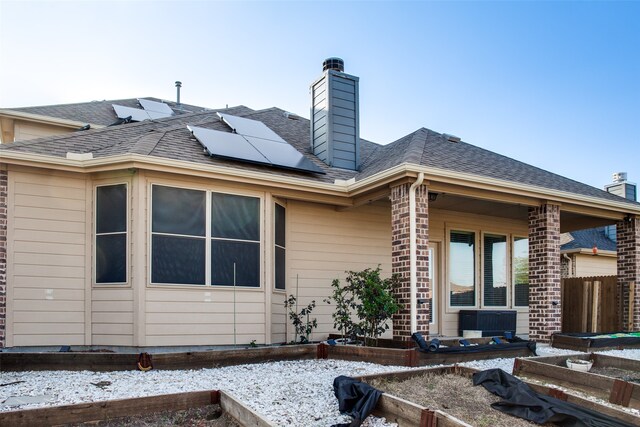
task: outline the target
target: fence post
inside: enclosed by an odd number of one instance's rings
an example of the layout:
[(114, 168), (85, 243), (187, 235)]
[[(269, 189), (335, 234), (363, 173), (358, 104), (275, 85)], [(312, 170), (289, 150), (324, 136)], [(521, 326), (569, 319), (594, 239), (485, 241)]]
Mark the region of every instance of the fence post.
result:
[(587, 332), (592, 332), (588, 329), (589, 323), (588, 324), (589, 317), (589, 307), (591, 286), (592, 282), (588, 281), (583, 281), (583, 294), (582, 307), (581, 320), (582, 326), (581, 330)]
[(591, 324), (592, 332), (597, 333), (595, 332), (600, 332), (599, 328), (600, 314), (600, 301), (601, 281), (594, 281), (593, 284), (592, 312), (592, 320)]

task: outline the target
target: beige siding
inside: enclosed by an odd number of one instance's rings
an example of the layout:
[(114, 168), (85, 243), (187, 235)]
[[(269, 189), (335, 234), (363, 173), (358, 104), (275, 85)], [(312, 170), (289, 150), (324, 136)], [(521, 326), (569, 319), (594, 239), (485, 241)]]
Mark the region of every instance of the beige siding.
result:
[(15, 121), (14, 134), (14, 140), (17, 141), (26, 140), (44, 137), (69, 133), (73, 131), (73, 129), (58, 126), (48, 125), (30, 122), (17, 121)]
[(135, 345), (133, 339), (133, 290), (130, 288), (119, 289), (115, 286), (103, 288), (95, 286), (92, 292), (92, 306), (91, 310), (92, 332), (92, 344), (97, 345), (117, 345), (130, 346)]
[[(345, 211), (338, 211), (331, 206), (289, 201), (287, 210), (289, 230), (289, 239), (287, 243), (287, 294), (298, 293), (299, 306), (308, 304), (311, 300), (315, 300), (317, 305), (313, 312), (313, 317), (317, 318), (319, 325), (311, 339), (325, 339), (327, 334), (334, 331), (332, 317), (333, 307), (322, 301), (330, 295), (332, 280), (337, 278), (344, 280), (346, 271), (351, 270), (358, 271), (367, 268), (376, 268), (380, 263), (383, 276), (391, 276), (391, 224), (389, 203), (380, 202)], [(288, 324), (289, 339), (293, 339), (292, 326)]]
[(597, 256), (582, 254), (575, 254), (575, 260), (576, 258), (574, 277), (587, 277), (602, 276), (617, 275), (617, 257)]
[(11, 260), (9, 268), (9, 278), (12, 285), (11, 299), (9, 303), (11, 310), (9, 330), (12, 335), (8, 337), (12, 346), (45, 345), (85, 345), (85, 220), (86, 214), (85, 179), (71, 175), (49, 175), (10, 170), (9, 177), (10, 206)]

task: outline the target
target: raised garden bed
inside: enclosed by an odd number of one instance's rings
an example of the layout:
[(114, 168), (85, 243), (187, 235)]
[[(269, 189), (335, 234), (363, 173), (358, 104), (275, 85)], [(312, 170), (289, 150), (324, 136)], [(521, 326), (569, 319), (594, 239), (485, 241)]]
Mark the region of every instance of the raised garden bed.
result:
[(441, 364), (451, 364), (475, 360), (480, 360), (498, 358), (507, 358), (531, 356), (535, 354), (526, 341), (521, 343), (515, 343), (473, 346), (462, 348), (458, 345), (446, 348), (441, 347), (438, 351), (432, 352), (420, 351), (416, 348), (408, 349), (400, 349), (373, 347), (365, 347), (349, 345), (338, 345), (332, 346), (325, 344), (318, 344), (318, 358), (362, 361), (386, 365), (393, 365), (413, 367)]
[(561, 333), (552, 335), (551, 343), (552, 347), (586, 352), (609, 350), (619, 349), (640, 348), (640, 334), (636, 333), (627, 333), (621, 332), (619, 333), (602, 334), (596, 333)]
[[(159, 353), (151, 354), (154, 369), (162, 370), (212, 368), (225, 366), (285, 360), (320, 359), (334, 359), (369, 362), (385, 365), (393, 365), (413, 367), (437, 364), (450, 364), (473, 360), (530, 356), (534, 353), (521, 343), (488, 345), (478, 353), (480, 346), (467, 347), (468, 351), (453, 353), (447, 353), (445, 348), (438, 352), (420, 352), (416, 348), (400, 349), (346, 345), (331, 346), (322, 343), (314, 344), (223, 350), (200, 351), (176, 353)], [(0, 352), (0, 365), (4, 371), (58, 370), (76, 370), (109, 371), (137, 369), (138, 354), (101, 352), (44, 352), (38, 353)]]
[[(523, 359), (519, 358), (514, 362), (513, 374), (519, 376), (535, 379), (571, 389), (580, 391), (615, 404), (633, 408), (640, 409), (640, 361), (592, 353), (593, 354), (583, 354), (543, 357)], [(590, 372), (583, 372), (566, 368), (568, 360), (590, 360), (593, 364)]]
[(204, 417), (218, 409), (211, 405), (218, 405), (222, 412), (219, 426), (266, 427), (273, 425), (230, 395), (222, 391), (200, 391), (193, 392), (172, 394), (156, 396), (96, 402), (4, 412), (0, 412), (0, 425), (16, 427), (47, 426), (86, 423), (97, 426), (101, 422), (113, 421), (117, 425), (126, 425), (125, 422), (139, 420), (143, 417), (149, 417), (166, 420), (174, 415), (169, 412), (190, 410), (192, 415), (197, 413), (199, 408)]
[[(451, 408), (440, 408), (423, 406), (416, 404), (412, 394), (407, 395), (409, 402), (396, 396), (388, 394), (383, 394), (373, 414), (377, 416), (385, 417), (388, 421), (398, 423), (400, 427), (409, 426), (428, 426), (467, 425), (449, 412)], [(539, 393), (548, 395), (598, 412), (632, 425), (640, 425), (640, 417), (624, 411), (597, 403), (570, 393), (566, 393), (557, 388), (526, 382), (530, 387)], [(428, 368), (382, 374), (368, 375), (356, 378), (360, 380), (376, 386), (377, 382), (399, 382), (411, 380), (426, 375), (449, 375), (454, 374), (469, 379), (478, 370), (457, 366)], [(490, 426), (497, 425), (488, 420), (489, 424), (483, 424), (483, 419), (471, 422), (476, 426), (486, 425)], [(425, 420), (434, 420), (438, 413), (442, 414), (439, 421), (432, 425)], [(456, 397), (451, 399), (447, 406), (454, 406), (460, 400)], [(515, 421), (523, 421), (517, 418), (508, 417), (511, 422), (506, 425), (515, 426)], [(425, 382), (418, 381), (417, 389), (425, 388)], [(401, 402), (411, 403), (413, 407), (408, 407)], [(421, 393), (418, 389), (414, 394)], [(384, 387), (380, 388), (384, 391)]]

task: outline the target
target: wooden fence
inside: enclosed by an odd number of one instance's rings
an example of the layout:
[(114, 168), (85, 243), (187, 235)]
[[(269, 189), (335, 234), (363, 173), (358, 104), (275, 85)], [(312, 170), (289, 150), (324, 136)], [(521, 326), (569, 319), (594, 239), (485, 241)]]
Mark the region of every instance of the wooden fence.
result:
[(566, 278), (562, 280), (562, 331), (567, 333), (574, 332), (609, 332), (621, 330), (620, 306), (623, 302), (620, 294), (616, 276), (602, 276), (598, 277)]

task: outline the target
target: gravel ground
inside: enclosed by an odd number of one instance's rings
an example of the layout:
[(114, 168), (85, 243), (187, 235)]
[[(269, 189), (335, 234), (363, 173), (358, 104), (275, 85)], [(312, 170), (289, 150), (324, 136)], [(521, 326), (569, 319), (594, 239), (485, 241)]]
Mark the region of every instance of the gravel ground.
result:
[[(59, 371), (0, 372), (0, 412), (20, 409), (164, 394), (201, 390), (223, 389), (232, 394), (257, 412), (279, 425), (296, 426), (329, 426), (338, 422), (348, 422), (350, 418), (339, 415), (337, 402), (332, 389), (333, 379), (339, 375), (355, 376), (408, 369), (396, 366), (383, 366), (369, 363), (332, 360), (305, 360), (266, 363), (209, 369), (170, 371), (119, 371), (115, 372)], [(461, 365), (479, 369), (500, 368), (511, 374), (514, 358), (473, 361)], [(10, 406), (4, 403), (9, 397), (46, 396), (44, 403), (20, 404)], [(607, 351), (603, 354), (640, 360), (640, 349)], [(576, 354), (571, 350), (556, 349), (545, 345), (538, 345), (539, 356), (570, 354)], [(374, 419), (369, 421), (369, 427), (391, 426), (382, 420)]]
[[(201, 390), (224, 389), (256, 411), (277, 424), (291, 426), (329, 426), (338, 422), (349, 422), (350, 418), (339, 414), (337, 400), (333, 393), (333, 379), (340, 375), (355, 376), (408, 369), (403, 367), (378, 365), (369, 363), (332, 360), (305, 360), (301, 361), (288, 361), (226, 367), (214, 369), (164, 371), (154, 370), (146, 372), (134, 371), (101, 372), (79, 371), (51, 371), (5, 372), (1, 374), (0, 384), (24, 381), (0, 387), (0, 403), (12, 396), (51, 396), (45, 403), (10, 406), (0, 405), (0, 411), (126, 398)], [(389, 425), (373, 419), (370, 426)], [(109, 385), (95, 386), (109, 382)]]

